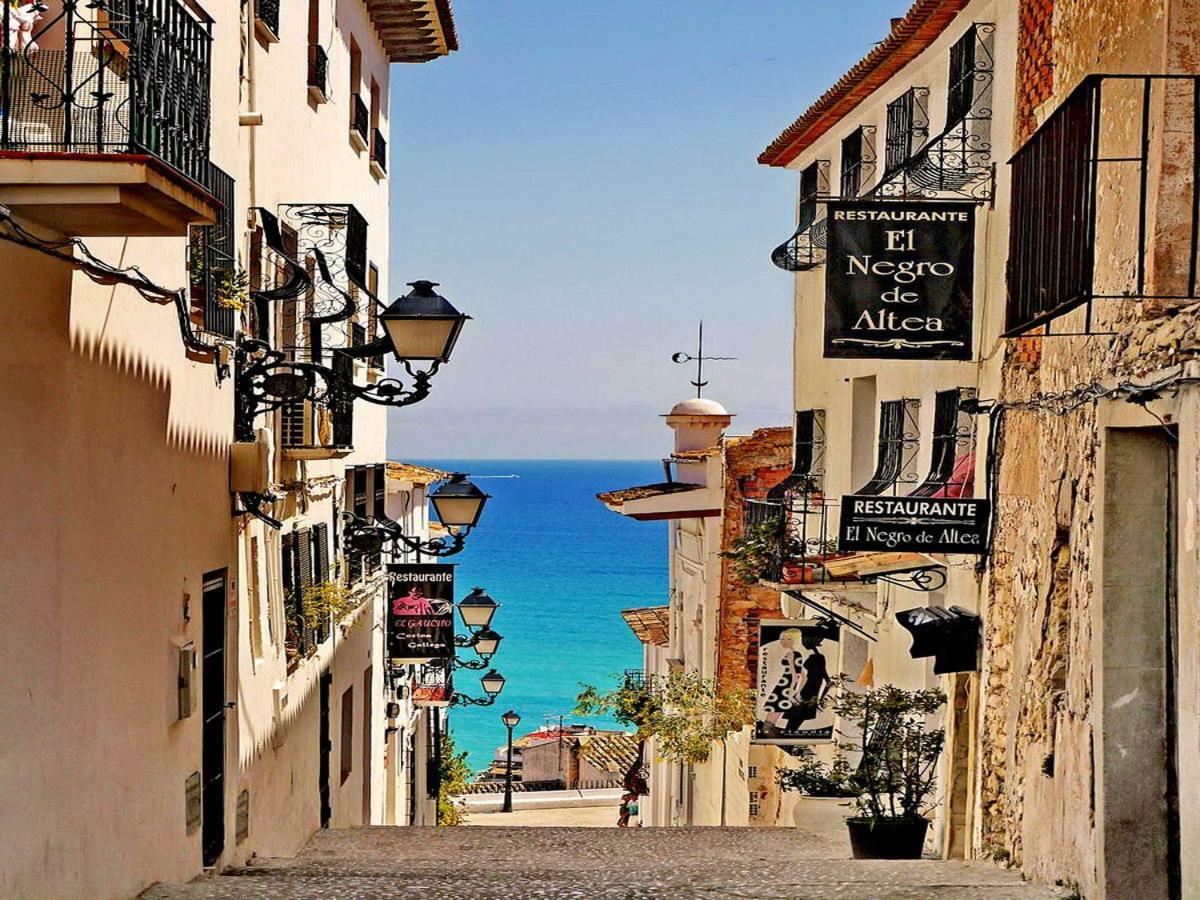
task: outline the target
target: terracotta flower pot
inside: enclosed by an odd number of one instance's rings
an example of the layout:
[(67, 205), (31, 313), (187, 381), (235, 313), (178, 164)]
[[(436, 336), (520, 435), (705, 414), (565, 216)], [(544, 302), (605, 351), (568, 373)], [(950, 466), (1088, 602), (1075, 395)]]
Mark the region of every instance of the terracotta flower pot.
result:
[(865, 818), (846, 819), (853, 857), (857, 859), (920, 859), (926, 834), (930, 823), (926, 818), (869, 819)]

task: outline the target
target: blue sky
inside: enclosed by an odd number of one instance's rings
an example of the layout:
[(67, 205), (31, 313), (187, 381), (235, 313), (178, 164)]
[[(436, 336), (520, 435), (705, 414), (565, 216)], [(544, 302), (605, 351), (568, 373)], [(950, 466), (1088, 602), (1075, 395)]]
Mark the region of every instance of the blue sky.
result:
[(757, 153), (889, 30), (889, 17), (903, 14), (910, 0), (752, 0), (605, 0), (454, 0), (462, 50), (432, 64), (393, 66), (391, 96), (392, 297), (414, 278), (432, 278), (459, 308), (472, 315), (452, 362), (434, 379), (432, 396), (412, 408), (391, 412), (391, 458), (653, 458), (668, 448), (670, 435), (658, 416), (690, 393), (691, 369), (670, 362), (672, 352), (693, 348), (697, 321), (704, 318), (708, 352), (740, 359), (710, 365), (707, 393), (736, 413), (735, 432), (790, 421), (791, 278), (769, 264), (769, 250), (788, 235), (794, 214), (794, 176), (755, 164)]

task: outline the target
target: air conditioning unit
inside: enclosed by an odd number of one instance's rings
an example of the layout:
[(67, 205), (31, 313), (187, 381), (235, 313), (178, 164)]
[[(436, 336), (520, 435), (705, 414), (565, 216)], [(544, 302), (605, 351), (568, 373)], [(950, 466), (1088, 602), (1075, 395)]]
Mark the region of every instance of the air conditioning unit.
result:
[(274, 438), (269, 428), (261, 428), (256, 431), (255, 440), (234, 442), (231, 446), (230, 459), (230, 491), (236, 493), (248, 493), (265, 494), (269, 492), (274, 466)]

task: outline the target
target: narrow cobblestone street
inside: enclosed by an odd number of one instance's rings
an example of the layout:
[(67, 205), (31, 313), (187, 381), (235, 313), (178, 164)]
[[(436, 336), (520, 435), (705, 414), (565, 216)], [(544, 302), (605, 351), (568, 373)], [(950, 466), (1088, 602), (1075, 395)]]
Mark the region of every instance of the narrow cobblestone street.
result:
[(932, 861), (866, 861), (820, 858), (831, 851), (826, 838), (797, 829), (649, 829), (631, 830), (572, 828), (364, 828), (319, 833), (297, 859), (260, 860), (255, 866), (185, 885), (157, 886), (143, 895), (148, 900), (224, 900), (228, 898), (454, 898), (458, 900), (492, 900), (496, 898), (765, 898), (838, 898), (842, 900), (873, 900), (877, 898), (944, 898), (956, 900), (1033, 900), (1063, 896), (1055, 889), (1023, 883), (1018, 873), (980, 862)]

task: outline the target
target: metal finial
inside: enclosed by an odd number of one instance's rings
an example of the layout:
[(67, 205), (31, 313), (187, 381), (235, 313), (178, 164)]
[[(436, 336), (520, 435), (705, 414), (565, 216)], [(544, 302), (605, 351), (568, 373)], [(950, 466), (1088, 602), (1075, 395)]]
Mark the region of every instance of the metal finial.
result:
[(713, 356), (704, 356), (703, 351), (703, 324), (702, 319), (699, 324), (696, 356), (683, 352), (678, 352), (672, 355), (672, 361), (681, 364), (695, 361), (697, 368), (696, 380), (690, 382), (697, 390), (697, 398), (702, 397), (702, 388), (709, 383), (703, 380), (703, 362), (708, 361), (730, 361), (739, 359), (735, 357)]

